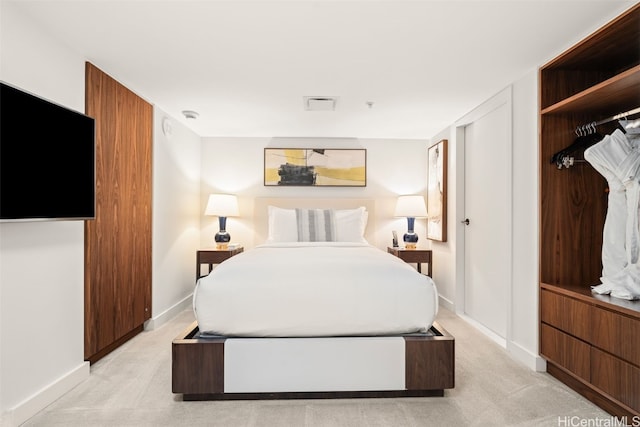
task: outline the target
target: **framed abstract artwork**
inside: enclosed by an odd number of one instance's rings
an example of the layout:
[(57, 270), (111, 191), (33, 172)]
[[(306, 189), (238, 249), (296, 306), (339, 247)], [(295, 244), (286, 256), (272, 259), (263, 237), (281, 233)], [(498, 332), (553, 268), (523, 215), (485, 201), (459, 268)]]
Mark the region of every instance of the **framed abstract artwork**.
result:
[(366, 149), (318, 149), (296, 148), (264, 148), (264, 186), (305, 186), (328, 187), (366, 187)]
[(427, 238), (432, 240), (446, 242), (447, 238), (447, 145), (448, 140), (444, 139), (434, 144), (428, 148), (427, 190)]

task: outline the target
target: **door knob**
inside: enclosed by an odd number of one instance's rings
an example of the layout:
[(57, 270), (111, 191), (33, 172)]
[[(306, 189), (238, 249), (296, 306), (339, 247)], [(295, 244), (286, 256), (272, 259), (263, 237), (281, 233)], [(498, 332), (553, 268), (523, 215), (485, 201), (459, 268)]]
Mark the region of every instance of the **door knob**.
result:
[(461, 221), (461, 223), (465, 225), (469, 225), (470, 221), (467, 217), (466, 219)]

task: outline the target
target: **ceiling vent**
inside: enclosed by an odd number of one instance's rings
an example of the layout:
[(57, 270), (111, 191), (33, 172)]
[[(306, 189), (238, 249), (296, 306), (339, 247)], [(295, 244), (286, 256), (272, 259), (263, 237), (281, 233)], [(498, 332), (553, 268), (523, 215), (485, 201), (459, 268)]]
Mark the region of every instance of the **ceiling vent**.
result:
[(336, 106), (337, 101), (337, 97), (315, 96), (306, 96), (302, 98), (304, 102), (304, 107), (306, 111), (334, 111)]

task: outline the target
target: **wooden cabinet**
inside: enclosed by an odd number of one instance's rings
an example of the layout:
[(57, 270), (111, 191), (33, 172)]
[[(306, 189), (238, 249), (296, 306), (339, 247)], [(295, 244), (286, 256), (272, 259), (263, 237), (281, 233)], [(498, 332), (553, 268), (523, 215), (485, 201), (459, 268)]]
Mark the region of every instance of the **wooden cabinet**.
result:
[(615, 415), (631, 417), (640, 415), (640, 346), (638, 340), (640, 336), (640, 315), (634, 302), (620, 303), (613, 298), (606, 296), (593, 297), (588, 290), (581, 291), (543, 284), (541, 291), (541, 306), (540, 353), (549, 363), (583, 382), (577, 390)]
[(613, 132), (617, 125), (616, 120), (606, 121), (616, 115), (640, 107), (640, 5), (636, 4), (626, 12), (542, 67), (539, 72), (540, 95), (539, 126), (539, 198), (540, 349), (541, 355), (547, 360), (548, 372), (614, 415), (630, 417), (640, 415), (640, 303), (592, 294), (591, 287), (600, 283), (603, 232), (608, 200), (608, 184), (602, 175), (582, 159), (583, 152), (574, 152), (575, 162), (571, 167), (560, 167), (550, 160), (556, 153), (570, 146), (576, 139), (576, 128), (597, 121), (597, 131), (603, 135)]
[(96, 120), (96, 219), (85, 223), (85, 359), (93, 363), (142, 330), (144, 322), (151, 317), (151, 239), (152, 131), (153, 109), (151, 105), (88, 62), (86, 68), (86, 113)]

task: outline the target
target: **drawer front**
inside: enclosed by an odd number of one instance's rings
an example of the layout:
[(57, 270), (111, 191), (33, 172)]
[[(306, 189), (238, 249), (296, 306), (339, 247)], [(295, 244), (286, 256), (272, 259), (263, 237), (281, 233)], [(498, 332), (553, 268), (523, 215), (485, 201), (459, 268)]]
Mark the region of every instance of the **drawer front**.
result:
[(555, 293), (542, 289), (540, 297), (541, 299), (540, 303), (541, 311), (541, 321), (561, 329), (563, 324), (563, 305), (564, 297)]
[(544, 322), (583, 340), (587, 341), (591, 341), (591, 323), (592, 311), (595, 307), (578, 300), (548, 291), (543, 289), (541, 292), (541, 320)]
[(561, 366), (587, 381), (590, 381), (590, 370), (591, 346), (548, 325), (542, 324), (541, 331), (541, 355)]
[(398, 256), (406, 262), (409, 263), (426, 263), (430, 262), (430, 258), (431, 258), (429, 253), (422, 251), (416, 250), (414, 251), (401, 251)]
[(197, 251), (197, 259), (199, 263), (206, 264), (219, 264), (229, 258), (242, 252), (243, 252), (243, 248), (235, 248), (237, 249), (225, 250), (201, 250)]
[(640, 368), (634, 366), (625, 362), (618, 358), (595, 348), (592, 348), (592, 358), (591, 381), (593, 385), (611, 396), (622, 403), (630, 407), (636, 411), (640, 411)]
[(594, 307), (594, 315), (592, 318), (592, 341), (593, 345), (617, 356), (637, 366), (640, 366), (640, 320), (624, 315), (612, 312), (608, 310)]

